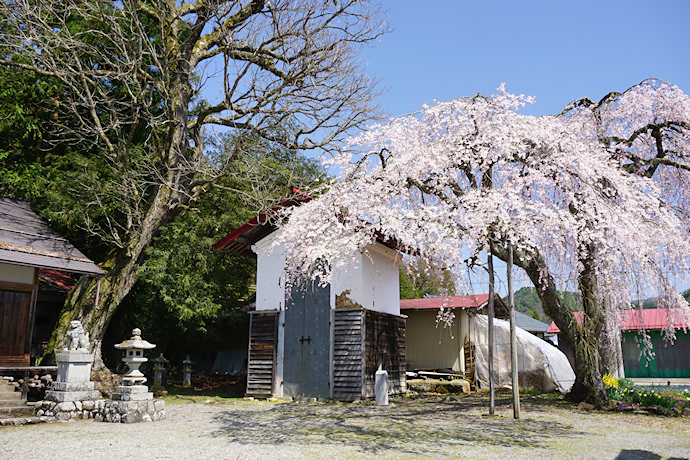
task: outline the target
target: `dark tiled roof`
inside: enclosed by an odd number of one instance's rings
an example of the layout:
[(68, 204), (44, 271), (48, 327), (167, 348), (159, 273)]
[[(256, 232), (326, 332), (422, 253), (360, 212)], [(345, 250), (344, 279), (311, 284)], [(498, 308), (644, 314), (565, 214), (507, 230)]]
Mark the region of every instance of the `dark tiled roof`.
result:
[(29, 203), (8, 198), (0, 197), (0, 262), (5, 263), (51, 269), (74, 273), (94, 275), (104, 275), (104, 272), (69, 242), (54, 231), (29, 208)]

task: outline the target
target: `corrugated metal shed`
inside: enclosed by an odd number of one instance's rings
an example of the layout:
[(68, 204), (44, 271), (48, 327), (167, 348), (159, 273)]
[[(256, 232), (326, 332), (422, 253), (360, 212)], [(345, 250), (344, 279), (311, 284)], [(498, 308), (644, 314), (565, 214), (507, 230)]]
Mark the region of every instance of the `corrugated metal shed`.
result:
[(0, 262), (17, 265), (59, 270), (74, 273), (93, 275), (105, 275), (103, 271), (70, 243), (55, 232), (29, 208), (29, 203), (0, 196)]

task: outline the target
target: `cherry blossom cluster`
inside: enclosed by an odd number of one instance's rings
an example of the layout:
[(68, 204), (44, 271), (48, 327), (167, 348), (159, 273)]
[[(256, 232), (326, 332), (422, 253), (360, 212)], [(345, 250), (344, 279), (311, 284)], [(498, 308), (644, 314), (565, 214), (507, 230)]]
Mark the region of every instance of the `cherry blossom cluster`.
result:
[(560, 115), (536, 117), (520, 114), (520, 107), (534, 99), (507, 93), (502, 85), (493, 96), (478, 95), (425, 106), (419, 112), (390, 120), (353, 137), (342, 153), (327, 164), (339, 173), (337, 177), (312, 193), (319, 198), (291, 210), (278, 242), (286, 248), (289, 282), (304, 276), (327, 284), (334, 268), (356, 263), (359, 255), (376, 239), (396, 242), (402, 250), (425, 257), (453, 273), (460, 284), (468, 267), (489, 244), (513, 244), (519, 257), (540, 257), (546, 262), (544, 275), (553, 277), (561, 288), (575, 285), (586, 257), (594, 257), (600, 301), (610, 307), (629, 308), (633, 299), (655, 294), (676, 318), (690, 319), (690, 308), (669, 279), (687, 277), (690, 248), (689, 190), (690, 184), (690, 102), (686, 94), (670, 84), (653, 80), (640, 83), (623, 93), (612, 93), (598, 102), (575, 100)]

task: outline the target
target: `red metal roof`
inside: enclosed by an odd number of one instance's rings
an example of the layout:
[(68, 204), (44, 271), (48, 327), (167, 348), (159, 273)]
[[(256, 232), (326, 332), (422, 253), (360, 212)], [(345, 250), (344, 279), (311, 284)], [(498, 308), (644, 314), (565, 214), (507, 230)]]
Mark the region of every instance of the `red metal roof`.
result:
[[(217, 250), (225, 248), (230, 243), (235, 241), (251, 229), (264, 226), (269, 220), (269, 215), (266, 213), (261, 213), (240, 227), (234, 230), (213, 245), (213, 249)], [(274, 212), (286, 206), (303, 202), (309, 201), (313, 198), (294, 187), (290, 187), (291, 197), (275, 206), (270, 211)], [(255, 242), (247, 242), (248, 247)]]
[[(632, 309), (628, 310), (621, 310), (619, 314), (621, 322), (620, 326), (622, 331), (631, 330), (639, 330), (643, 329), (652, 330), (656, 330), (665, 329), (669, 324), (669, 309)], [(690, 323), (675, 320), (673, 326), (676, 328), (690, 328)], [(549, 333), (561, 333), (560, 329), (552, 322), (548, 330)], [(583, 312), (574, 312), (577, 321), (581, 324)]]
[(478, 295), (455, 296), (441, 297), (436, 297), (413, 299), (406, 299), (400, 300), (400, 310), (406, 310), (438, 309), (442, 306), (444, 309), (467, 308), (479, 308), (488, 302), (489, 294), (482, 294)]
[[(270, 223), (270, 213), (277, 211), (284, 207), (296, 205), (307, 202), (314, 198), (294, 187), (290, 187), (291, 197), (273, 207), (269, 213), (262, 213), (228, 234), (212, 246), (214, 250), (224, 249), (236, 254), (245, 255), (250, 257), (254, 255), (251, 249), (251, 245), (267, 236), (275, 230), (275, 226)], [(385, 238), (378, 230), (376, 234), (377, 241), (391, 248), (403, 252), (407, 252), (396, 240)]]
[[(481, 309), (488, 304), (489, 294), (481, 294), (477, 295), (453, 296), (424, 298), (416, 299), (406, 299), (400, 300), (400, 310), (428, 310), (444, 308), (444, 309), (471, 308)], [(495, 293), (496, 313), (496, 317), (505, 317), (508, 313), (508, 308), (504, 301)]]

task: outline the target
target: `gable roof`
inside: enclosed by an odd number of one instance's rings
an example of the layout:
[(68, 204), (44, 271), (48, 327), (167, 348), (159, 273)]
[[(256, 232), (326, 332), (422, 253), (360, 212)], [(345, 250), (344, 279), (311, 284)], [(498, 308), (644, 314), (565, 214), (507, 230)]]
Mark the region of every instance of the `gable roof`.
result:
[(516, 310), (515, 315), (516, 325), (520, 328), (529, 332), (536, 332), (547, 333), (550, 327), (549, 324), (543, 322), (535, 319), (523, 313)]
[[(294, 187), (290, 187), (290, 191), (291, 197), (273, 207), (269, 212), (260, 214), (241, 226), (231, 232), (213, 245), (214, 250), (224, 249), (234, 254), (255, 258), (256, 254), (250, 249), (252, 245), (274, 232), (277, 228), (272, 219), (277, 211), (285, 207), (298, 205), (313, 200), (311, 196)], [(385, 238), (377, 231), (377, 241), (395, 250), (402, 250), (396, 241)]]
[[(400, 310), (430, 310), (443, 308), (446, 309), (481, 309), (488, 305), (489, 294), (478, 294), (480, 295), (448, 296), (430, 297), (415, 299), (404, 299), (400, 300)], [(495, 308), (497, 317), (507, 317), (508, 313), (508, 308), (504, 301), (495, 293)]]
[(55, 232), (29, 208), (29, 203), (0, 196), (0, 263), (4, 263), (57, 270), (73, 273), (93, 275), (104, 275), (105, 273), (67, 240)]
[[(667, 328), (671, 321), (669, 317), (672, 312), (667, 309), (636, 309), (622, 310), (619, 313), (621, 331), (638, 330), (659, 330)], [(690, 323), (677, 320), (673, 320), (673, 328), (690, 328)], [(561, 333), (560, 329), (552, 322), (548, 330), (549, 333)], [(582, 322), (583, 312), (573, 312), (579, 324)]]
[(232, 253), (249, 257), (256, 257), (251, 248), (252, 245), (264, 238), (276, 230), (276, 226), (271, 222), (271, 218), (274, 217), (276, 211), (288, 206), (292, 206), (304, 202), (309, 201), (313, 198), (294, 187), (290, 187), (291, 198), (285, 200), (272, 208), (269, 212), (260, 214), (228, 234), (212, 246), (214, 250), (224, 249)]

